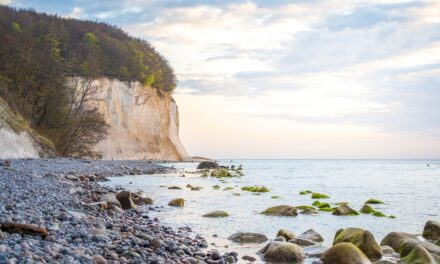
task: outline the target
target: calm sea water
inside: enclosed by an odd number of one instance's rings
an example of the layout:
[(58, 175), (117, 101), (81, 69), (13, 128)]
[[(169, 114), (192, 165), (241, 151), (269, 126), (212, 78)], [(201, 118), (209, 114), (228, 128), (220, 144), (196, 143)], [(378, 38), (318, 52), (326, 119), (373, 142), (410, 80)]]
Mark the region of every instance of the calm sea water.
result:
[[(336, 231), (341, 228), (350, 227), (360, 227), (371, 231), (379, 242), (390, 231), (402, 231), (421, 234), (425, 221), (432, 219), (440, 220), (440, 210), (438, 206), (440, 199), (440, 160), (224, 160), (219, 163), (226, 166), (242, 164), (245, 176), (238, 178), (227, 178), (225, 184), (214, 178), (203, 178), (193, 174), (185, 173), (185, 177), (180, 177), (184, 170), (194, 170), (197, 164), (193, 163), (166, 163), (165, 166), (173, 166), (182, 170), (177, 174), (116, 177), (106, 184), (114, 186), (118, 185), (133, 191), (142, 190), (155, 201), (156, 205), (164, 205), (163, 209), (152, 214), (159, 217), (163, 223), (176, 227), (181, 226), (188, 226), (205, 237), (221, 251), (234, 250), (242, 254), (254, 255), (264, 244), (256, 245), (238, 245), (228, 241), (227, 237), (236, 232), (255, 232), (265, 234), (269, 239), (273, 239), (279, 229), (287, 229), (299, 234), (311, 228), (320, 233), (325, 239), (324, 245), (330, 246)], [(395, 219), (374, 217), (369, 215), (351, 216), (334, 216), (323, 211), (318, 215), (300, 215), (296, 217), (264, 216), (258, 213), (271, 206), (286, 204), (291, 205), (311, 205), (313, 201), (309, 196), (298, 195), (301, 190), (310, 190), (328, 195), (332, 198), (324, 200), (330, 203), (349, 202), (350, 206), (358, 210), (368, 198), (381, 199), (386, 204), (374, 205), (375, 209), (387, 215), (395, 215)], [(271, 192), (257, 195), (239, 190), (249, 185), (267, 186)], [(225, 210), (231, 215), (227, 218), (211, 219), (202, 217), (202, 215), (215, 210)], [(174, 208), (166, 206), (170, 199), (184, 198), (186, 203), (184, 208)], [(192, 191), (184, 187), (188, 184), (203, 187), (201, 191)], [(169, 190), (161, 186), (180, 186), (184, 190)], [(221, 185), (220, 190), (213, 190), (212, 185)], [(227, 187), (233, 187), (233, 190), (222, 190)], [(271, 196), (281, 196), (273, 200)], [(242, 196), (234, 196), (238, 192)]]

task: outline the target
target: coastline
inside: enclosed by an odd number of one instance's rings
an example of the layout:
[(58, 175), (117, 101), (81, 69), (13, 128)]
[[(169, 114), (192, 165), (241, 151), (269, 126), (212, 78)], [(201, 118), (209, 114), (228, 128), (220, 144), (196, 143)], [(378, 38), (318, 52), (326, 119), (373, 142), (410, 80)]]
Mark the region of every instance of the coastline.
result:
[(56, 159), (26, 159), (6, 161), (0, 161), (0, 206), (0, 226), (3, 231), (0, 232), (0, 263), (38, 261), (43, 262), (78, 263), (195, 263), (202, 261), (209, 263), (219, 263), (227, 258), (229, 263), (237, 261), (237, 255), (233, 252), (222, 255), (217, 251), (206, 252), (207, 244), (206, 240), (193, 232), (190, 228), (179, 228), (175, 230), (160, 223), (160, 219), (149, 217), (149, 210), (155, 210), (156, 205), (139, 205), (134, 209), (122, 210), (106, 202), (100, 202), (103, 196), (116, 194), (120, 189), (105, 187), (98, 183), (110, 176), (115, 176), (160, 173), (170, 169), (147, 161), (102, 161), (60, 158)]

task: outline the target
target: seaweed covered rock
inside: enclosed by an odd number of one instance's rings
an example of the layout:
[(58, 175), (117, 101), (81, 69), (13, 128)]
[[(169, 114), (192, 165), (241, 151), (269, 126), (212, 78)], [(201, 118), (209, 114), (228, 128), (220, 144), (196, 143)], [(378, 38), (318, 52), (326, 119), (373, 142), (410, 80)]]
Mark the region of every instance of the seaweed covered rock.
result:
[(364, 203), (367, 204), (383, 204), (384, 202), (380, 200), (376, 199), (369, 199)]
[(285, 238), (287, 241), (293, 239), (295, 237), (294, 233), (284, 229), (280, 229), (277, 233), (276, 237), (280, 237), (280, 236)]
[(416, 239), (416, 236), (407, 233), (401, 232), (391, 232), (383, 238), (380, 244), (382, 246), (390, 246), (395, 252), (399, 252), (400, 250), (401, 245), (408, 239), (412, 238)]
[(370, 205), (366, 204), (364, 204), (360, 210), (359, 209), (360, 213), (367, 214), (371, 214), (375, 213), (375, 211)]
[(261, 243), (267, 241), (268, 239), (265, 235), (256, 233), (243, 232), (239, 232), (232, 235), (228, 238), (230, 240), (237, 243)]
[(214, 161), (202, 161), (202, 163), (201, 161), (197, 167), (197, 169), (215, 169), (221, 167)]
[(359, 228), (347, 228), (345, 229), (341, 229), (336, 233), (333, 245), (336, 245), (343, 242), (347, 242), (351, 243), (356, 246), (370, 259), (379, 259), (383, 256), (380, 248), (375, 239), (372, 233), (366, 230)]
[(358, 215), (359, 213), (355, 210), (350, 207), (346, 204), (341, 204), (334, 210), (332, 214), (334, 215), (343, 216), (347, 216)]
[(279, 242), (276, 241), (268, 243), (263, 249), (262, 248), (259, 252), (263, 257), (265, 261), (275, 262), (292, 263), (302, 263), (305, 257), (305, 254), (302, 248), (295, 244), (286, 242)]
[(314, 199), (326, 199), (330, 198), (328, 195), (319, 193), (312, 193), (312, 194), (311, 198)]
[(184, 207), (184, 199), (180, 198), (175, 199), (171, 200), (168, 204), (169, 206), (180, 207)]
[(423, 237), (426, 239), (433, 240), (439, 240), (440, 238), (440, 222), (429, 220), (431, 221), (427, 221), (424, 227), (423, 233)]
[(268, 208), (264, 211), (260, 213), (262, 214), (269, 215), (291, 216), (296, 216), (298, 215), (297, 210), (295, 207), (287, 205), (278, 205), (280, 206), (276, 206)]
[(410, 251), (411, 252), (397, 262), (400, 264), (435, 264), (437, 263), (432, 255), (428, 252), (426, 248), (420, 245), (417, 245)]
[(261, 193), (268, 192), (269, 192), (269, 189), (263, 186), (259, 187), (260, 186), (245, 186), (240, 189), (244, 191), (257, 192)]
[(122, 191), (117, 194), (116, 193), (116, 198), (119, 202), (121, 206), (122, 209), (126, 210), (135, 208), (135, 205), (133, 201), (132, 200), (131, 193), (127, 191)]
[(343, 242), (344, 243), (339, 243), (335, 245), (328, 250), (322, 255), (321, 260), (324, 264), (371, 264), (371, 262), (365, 254), (355, 246), (351, 243)]
[(227, 217), (230, 215), (227, 212), (223, 211), (214, 211), (203, 215), (203, 217), (214, 218), (220, 218)]

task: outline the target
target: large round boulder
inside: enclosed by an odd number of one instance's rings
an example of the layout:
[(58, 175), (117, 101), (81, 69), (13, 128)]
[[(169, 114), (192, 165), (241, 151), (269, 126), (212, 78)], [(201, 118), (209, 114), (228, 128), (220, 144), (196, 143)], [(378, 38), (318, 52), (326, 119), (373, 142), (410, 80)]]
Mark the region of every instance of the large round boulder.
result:
[(116, 198), (119, 202), (121, 205), (122, 209), (126, 210), (135, 208), (135, 205), (131, 197), (131, 193), (127, 191), (122, 191), (116, 194)]
[(370, 259), (379, 259), (383, 256), (380, 247), (376, 242), (374, 237), (372, 233), (366, 230), (359, 228), (347, 228), (345, 229), (341, 229), (336, 233), (333, 245), (336, 245), (343, 242), (347, 242), (351, 243), (356, 246)]
[(322, 255), (321, 260), (324, 264), (371, 264), (371, 262), (365, 254), (355, 246), (352, 243), (343, 242), (335, 245), (328, 250)]
[(434, 221), (430, 220), (432, 221), (427, 221), (424, 227), (423, 233), (423, 237), (430, 240), (436, 241), (436, 240), (440, 239), (440, 222)]
[(221, 167), (214, 161), (202, 161), (197, 167), (197, 169), (215, 169)]
[(279, 242), (276, 241), (268, 243), (263, 249), (262, 248), (259, 252), (263, 257), (265, 261), (275, 262), (292, 263), (302, 263), (305, 257), (305, 254), (302, 248), (295, 244), (286, 242)]
[(214, 218), (218, 218), (227, 217), (230, 215), (227, 212), (223, 211), (214, 211), (203, 215), (203, 217)]
[(380, 244), (382, 246), (390, 246), (395, 252), (399, 252), (400, 250), (401, 245), (408, 239), (412, 238), (416, 239), (416, 236), (407, 233), (401, 232), (392, 232), (383, 238)]
[(278, 205), (280, 206), (276, 206), (268, 208), (264, 211), (260, 213), (262, 214), (271, 215), (292, 216), (296, 216), (298, 215), (297, 210), (295, 207), (287, 205)]
[(397, 262), (400, 264), (437, 264), (437, 263), (433, 257), (427, 250), (426, 248), (421, 245), (417, 245), (410, 251), (411, 252)]
[(232, 235), (228, 238), (230, 240), (237, 243), (261, 243), (267, 241), (268, 239), (265, 235), (256, 233), (243, 232), (239, 232)]

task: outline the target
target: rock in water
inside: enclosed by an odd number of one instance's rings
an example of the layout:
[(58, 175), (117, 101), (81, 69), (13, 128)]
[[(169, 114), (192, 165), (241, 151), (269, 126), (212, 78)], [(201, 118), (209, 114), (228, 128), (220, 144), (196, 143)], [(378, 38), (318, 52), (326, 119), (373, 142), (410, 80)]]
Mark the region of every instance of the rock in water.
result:
[(365, 254), (352, 244), (347, 242), (343, 242), (333, 246), (333, 247), (328, 250), (322, 255), (321, 260), (324, 264), (371, 264), (371, 262)]
[(370, 259), (379, 259), (383, 256), (380, 247), (376, 242), (371, 232), (364, 230), (360, 228), (347, 228), (345, 229), (341, 229), (336, 233), (333, 245), (336, 245), (343, 242), (347, 242), (351, 243), (356, 246)]
[(184, 207), (184, 199), (180, 198), (176, 199), (174, 199), (169, 202), (168, 204), (169, 206), (180, 207)]
[(427, 221), (424, 227), (423, 233), (423, 237), (426, 239), (432, 240), (436, 241), (436, 240), (440, 239), (440, 222), (434, 221)]
[(274, 262), (297, 263), (302, 263), (305, 257), (305, 254), (302, 248), (292, 243), (284, 242), (278, 242), (274, 241), (276, 242), (271, 242), (267, 244), (264, 248), (258, 252), (263, 255), (265, 261), (270, 261)]
[(433, 257), (423, 246), (419, 245), (418, 245), (413, 248), (413, 249), (407, 256), (398, 261), (399, 264), (435, 264), (437, 263)]
[(283, 229), (279, 230), (276, 236), (276, 237), (280, 237), (280, 236), (285, 238), (287, 241), (293, 239), (295, 237), (294, 233)]
[(401, 245), (408, 239), (412, 238), (416, 238), (416, 236), (407, 233), (401, 232), (392, 232), (383, 238), (380, 244), (382, 246), (390, 246), (395, 252), (399, 252), (400, 250)]
[(237, 243), (261, 243), (267, 241), (268, 239), (265, 235), (256, 233), (241, 232), (231, 235), (228, 239), (230, 240)]
[(361, 213), (366, 214), (370, 214), (375, 213), (375, 211), (370, 205), (366, 204), (364, 204), (360, 210)]
[(297, 210), (295, 207), (287, 205), (279, 205), (281, 206), (277, 206), (271, 207), (262, 212), (261, 213), (261, 214), (272, 215), (291, 216), (296, 216), (298, 215)]
[(10, 233), (15, 233), (31, 235), (38, 235), (44, 238), (48, 235), (48, 230), (47, 232), (46, 228), (28, 224), (8, 223), (3, 223), (0, 225), (0, 229), (5, 232)]
[(134, 198), (132, 199), (135, 205), (142, 205), (149, 204), (153, 204), (153, 200), (150, 198), (145, 197), (142, 197), (138, 198)]
[(355, 210), (350, 207), (346, 204), (342, 204), (331, 214), (340, 216), (353, 215), (358, 215), (359, 213)]
[(203, 215), (203, 217), (214, 218), (218, 218), (227, 217), (230, 215), (227, 212), (223, 211), (214, 211)]
[(323, 238), (319, 233), (312, 229), (310, 229), (308, 230), (300, 235), (299, 234), (299, 238), (305, 239), (310, 241), (317, 242), (315, 243), (323, 242), (324, 240)]
[(121, 205), (122, 209), (126, 210), (135, 208), (135, 204), (133, 202), (131, 197), (131, 193), (127, 191), (122, 191), (117, 194), (116, 193), (116, 198), (119, 202)]
[(197, 169), (215, 169), (220, 167), (216, 162), (212, 161), (202, 161), (197, 167)]

